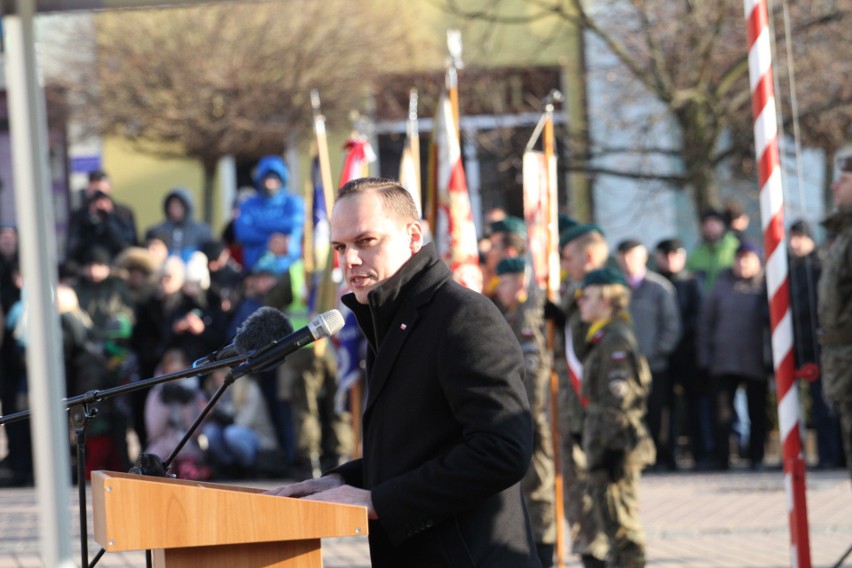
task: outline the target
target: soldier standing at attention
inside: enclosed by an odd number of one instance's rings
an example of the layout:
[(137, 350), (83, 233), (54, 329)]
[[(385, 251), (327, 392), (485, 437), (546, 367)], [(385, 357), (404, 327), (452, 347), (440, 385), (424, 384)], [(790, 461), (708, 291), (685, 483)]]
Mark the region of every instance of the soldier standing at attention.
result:
[(846, 457), (847, 468), (852, 479), (852, 158), (846, 158), (840, 163), (840, 176), (831, 186), (837, 211), (822, 221), (829, 234), (829, 244), (818, 288), (818, 315), (820, 326), (822, 373), (825, 395), (835, 406), (841, 425), (841, 436)]
[(587, 349), (583, 362), (582, 393), (588, 401), (584, 422), (582, 443), (586, 456), (590, 480), (589, 487), (595, 512), (610, 543), (610, 565), (622, 568), (636, 568), (645, 566), (645, 538), (638, 511), (638, 484), (641, 468), (654, 462), (655, 451), (644, 423), (646, 404), (651, 378), (647, 363), (642, 356), (633, 332), (628, 310), (629, 291), (623, 276), (617, 271), (605, 268), (588, 272), (583, 281), (583, 291), (579, 302), (582, 321), (590, 325), (586, 335)]
[(495, 292), (495, 301), (518, 339), (524, 354), (525, 374), (524, 381), (533, 421), (533, 452), (530, 466), (521, 484), (529, 512), (537, 552), (543, 568), (552, 567), (556, 536), (554, 480), (555, 470), (551, 429), (548, 417), (548, 394), (551, 360), (545, 343), (543, 310), (544, 296), (537, 287), (528, 288), (525, 281), (525, 262), (523, 258), (505, 258), (496, 265), (496, 273), (498, 280)]

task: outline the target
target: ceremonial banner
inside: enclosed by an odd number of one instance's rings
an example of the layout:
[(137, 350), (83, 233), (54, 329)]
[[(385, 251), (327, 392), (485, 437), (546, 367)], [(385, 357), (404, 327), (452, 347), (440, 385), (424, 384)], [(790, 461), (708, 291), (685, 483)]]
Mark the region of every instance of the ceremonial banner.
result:
[(558, 290), (560, 270), (558, 251), (558, 231), (554, 230), (557, 223), (556, 208), (556, 157), (552, 156), (548, 159), (543, 152), (535, 151), (525, 151), (523, 158), (524, 218), (527, 229), (528, 251), (531, 261), (534, 283), (542, 290)]
[(454, 279), (465, 287), (482, 292), (482, 277), (478, 262), (477, 240), (466, 179), (463, 167), (457, 128), (448, 96), (443, 94), (439, 102), (432, 135), (430, 162), (432, 169), (430, 198), (434, 200), (433, 217), (429, 219), (438, 253), (451, 269)]

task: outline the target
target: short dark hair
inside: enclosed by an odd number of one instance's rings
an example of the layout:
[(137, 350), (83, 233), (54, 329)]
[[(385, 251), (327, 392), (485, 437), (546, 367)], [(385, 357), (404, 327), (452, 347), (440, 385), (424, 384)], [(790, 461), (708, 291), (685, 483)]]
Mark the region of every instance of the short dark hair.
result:
[(336, 202), (349, 196), (365, 193), (369, 191), (375, 191), (381, 199), (385, 207), (407, 222), (415, 222), (420, 220), (414, 200), (410, 192), (400, 185), (398, 181), (384, 178), (368, 177), (351, 180), (344, 185), (338, 190)]
[(103, 180), (109, 177), (105, 171), (100, 169), (95, 169), (88, 172), (88, 178), (89, 182), (94, 182)]

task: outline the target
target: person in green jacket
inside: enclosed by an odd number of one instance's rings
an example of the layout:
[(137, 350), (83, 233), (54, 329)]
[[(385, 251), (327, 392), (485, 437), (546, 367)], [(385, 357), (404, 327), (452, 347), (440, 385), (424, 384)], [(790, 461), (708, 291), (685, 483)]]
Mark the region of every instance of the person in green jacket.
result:
[(687, 269), (696, 275), (702, 283), (702, 287), (705, 294), (711, 289), (719, 274), (732, 266), (739, 243), (739, 239), (731, 232), (727, 230), (723, 213), (714, 209), (707, 209), (701, 216), (701, 228), (702, 244), (692, 252), (687, 262)]

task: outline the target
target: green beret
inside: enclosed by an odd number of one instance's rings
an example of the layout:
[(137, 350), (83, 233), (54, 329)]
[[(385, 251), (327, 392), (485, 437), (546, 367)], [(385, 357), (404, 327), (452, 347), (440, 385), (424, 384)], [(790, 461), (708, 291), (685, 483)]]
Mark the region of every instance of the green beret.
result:
[(525, 260), (521, 257), (511, 257), (502, 259), (498, 264), (496, 268), (496, 274), (499, 275), (511, 273), (520, 273), (524, 272), (525, 266)]
[(603, 236), (604, 232), (600, 226), (591, 222), (590, 224), (577, 224), (568, 228), (560, 233), (559, 244), (560, 249), (577, 238), (588, 233), (596, 232)]
[(627, 283), (620, 271), (612, 268), (608, 267), (591, 271), (586, 274), (582, 282), (582, 287), (585, 287), (593, 285), (602, 285), (619, 284), (627, 287)]
[(491, 223), (490, 228), (491, 233), (500, 233), (505, 232), (510, 233), (514, 233), (522, 235), (526, 235), (526, 227), (523, 219), (511, 216), (498, 221)]
[(579, 222), (570, 216), (565, 214), (558, 214), (558, 230), (560, 235), (568, 229), (577, 225), (579, 225)]

